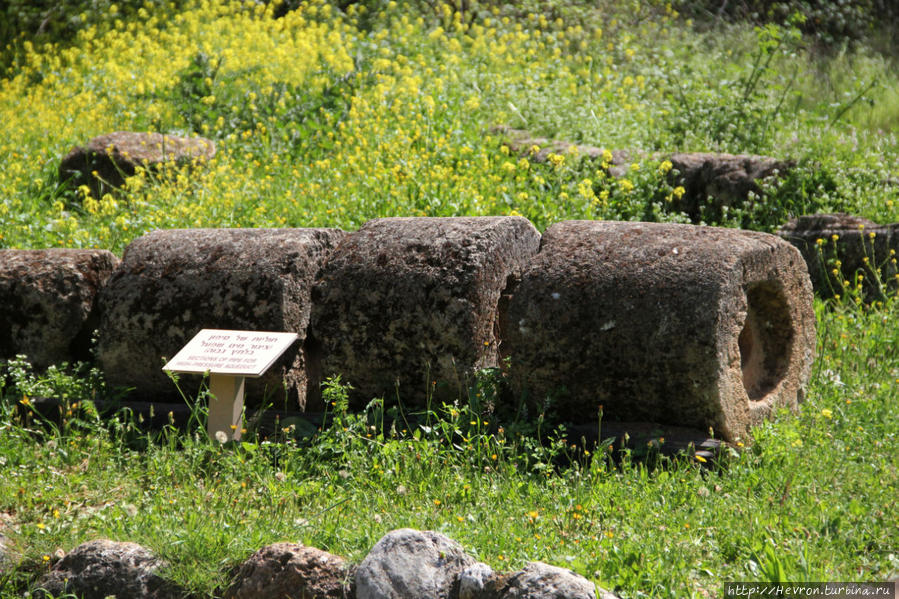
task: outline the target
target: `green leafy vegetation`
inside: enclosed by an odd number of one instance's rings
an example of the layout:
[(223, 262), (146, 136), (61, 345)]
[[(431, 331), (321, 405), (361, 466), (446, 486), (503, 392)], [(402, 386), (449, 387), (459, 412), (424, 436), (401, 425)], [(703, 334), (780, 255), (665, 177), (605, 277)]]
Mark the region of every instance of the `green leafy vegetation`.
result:
[[(674, 208), (679, 193), (664, 155), (679, 151), (757, 153), (796, 161), (786, 178), (763, 182), (761, 194), (734, 210), (703, 213), (703, 223), (771, 231), (793, 216), (818, 211), (849, 211), (879, 222), (899, 222), (899, 81), (895, 61), (866, 26), (851, 35), (830, 24), (825, 3), (767, 3), (757, 22), (710, 18), (716, 3), (687, 16), (662, 2), (534, 2), (415, 5), (416, 10), (390, 2), (261, 4), (196, 2), (101, 5), (11, 35), (0, 92), (0, 247), (98, 247), (120, 252), (132, 239), (157, 227), (339, 226), (349, 230), (376, 216), (522, 214), (541, 229), (562, 219), (690, 220)], [(267, 543), (295, 539), (358, 561), (385, 531), (404, 526), (441, 530), (498, 570), (536, 559), (568, 567), (625, 597), (715, 597), (726, 580), (881, 580), (899, 570), (897, 415), (899, 301), (892, 290), (869, 306), (852, 283), (839, 298), (817, 302), (818, 356), (807, 399), (797, 415), (785, 413), (756, 429), (751, 447), (731, 446), (712, 464), (688, 454), (673, 458), (583, 445), (541, 414), (524, 418), (509, 404), (501, 372), (484, 371), (467, 397), (414, 414), (378, 397), (361, 414), (346, 411), (347, 381), (330, 380), (323, 391), (331, 410), (321, 427), (288, 421), (273, 439), (253, 436), (224, 448), (206, 439), (198, 407), (187, 431), (171, 426), (149, 433), (129, 410), (100, 417), (92, 401), (115, 394), (89, 365), (62, 365), (37, 373), (21, 358), (4, 364), (0, 378), (0, 520), (18, 565), (0, 573), (0, 597), (18, 597), (64, 551), (97, 536), (142, 543), (171, 562), (167, 575), (202, 597), (218, 596), (230, 568)], [(205, 170), (136, 173), (122, 189), (97, 198), (58, 179), (57, 164), (72, 145), (114, 130), (148, 130), (211, 137), (219, 152)], [(610, 155), (593, 160), (563, 152), (539, 163), (533, 150), (517, 154), (505, 146), (496, 125), (527, 129), (531, 134), (633, 153), (622, 177), (609, 176)], [(61, 401), (56, 416), (41, 416), (31, 399), (45, 395)], [(42, 14), (13, 1), (4, 9), (33, 25)], [(816, 41), (824, 30), (848, 42), (822, 54)], [(835, 6), (878, 8), (875, 0)]]
[(487, 371), (467, 401), (412, 415), (374, 400), (363, 413), (346, 413), (346, 389), (340, 381), (329, 381), (324, 394), (332, 403), (330, 423), (310, 435), (286, 425), (279, 438), (253, 439), (222, 447), (206, 439), (201, 423), (186, 433), (172, 428), (144, 434), (126, 411), (103, 423), (67, 415), (62, 426), (43, 426), (28, 407), (26, 390), (45, 383), (82, 398), (80, 376), (63, 382), (57, 374), (20, 376), (3, 391), (0, 445), (0, 509), (14, 517), (13, 549), (24, 554), (19, 568), (0, 576), (4, 596), (18, 596), (29, 579), (51, 566), (54, 552), (96, 537), (133, 540), (156, 550), (172, 564), (168, 575), (205, 597), (225, 582), (228, 569), (268, 542), (297, 540), (359, 561), (384, 532), (400, 527), (441, 530), (499, 570), (537, 559), (567, 566), (626, 597), (679, 597), (717, 594), (725, 580), (882, 580), (899, 566), (896, 551), (897, 514), (892, 508), (899, 477), (894, 448), (898, 422), (895, 389), (899, 381), (895, 301), (879, 310), (861, 309), (853, 303), (817, 305), (820, 326), (819, 357), (809, 394), (798, 415), (784, 413), (756, 430), (753, 446), (730, 448), (713, 464), (689, 456), (643, 460), (599, 446), (587, 449), (555, 433), (536, 435), (538, 423), (498, 417), (485, 394), (498, 387)]

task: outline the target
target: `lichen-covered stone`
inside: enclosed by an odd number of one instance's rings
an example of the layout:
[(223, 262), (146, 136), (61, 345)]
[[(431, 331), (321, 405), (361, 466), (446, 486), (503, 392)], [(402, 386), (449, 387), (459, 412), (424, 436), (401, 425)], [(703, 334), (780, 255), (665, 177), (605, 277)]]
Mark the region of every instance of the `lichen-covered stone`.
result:
[(396, 397), (397, 391), (405, 405), (424, 406), (430, 393), (436, 401), (457, 399), (476, 369), (498, 365), (497, 303), (509, 277), (515, 274), (536, 254), (540, 235), (529, 221), (520, 217), (473, 217), (469, 218), (389, 218), (373, 220), (343, 240), (332, 255), (313, 294), (312, 331), (321, 348), (323, 375), (340, 374), (355, 387), (354, 399), (363, 404), (374, 397)]
[[(309, 367), (303, 347), (310, 313), (310, 289), (320, 267), (344, 232), (333, 229), (199, 229), (156, 231), (135, 240), (126, 249), (122, 262), (99, 296), (101, 311), (99, 359), (109, 384), (135, 388), (134, 397), (179, 400), (178, 391), (161, 369), (165, 358), (170, 358), (202, 328), (295, 332), (300, 335), (299, 342), (289, 348), (261, 379), (247, 379), (246, 404), (258, 405), (264, 397), (279, 401), (288, 399), (292, 406), (304, 407)], [(187, 393), (193, 392), (197, 377), (183, 377)]]
[(646, 421), (714, 430), (726, 440), (747, 436), (750, 428), (780, 406), (793, 407), (803, 398), (816, 344), (811, 287), (804, 261), (794, 248), (774, 235), (691, 225), (580, 221), (553, 224), (544, 234), (540, 251), (509, 295), (502, 319), (505, 352), (510, 356), (510, 377), (518, 394), (529, 399), (534, 409), (549, 409), (561, 418), (581, 422), (595, 420), (601, 405), (607, 420)]
[(122, 186), (126, 178), (135, 174), (137, 167), (158, 171), (165, 164), (177, 167), (203, 163), (213, 158), (216, 152), (216, 145), (212, 140), (201, 138), (188, 138), (157, 133), (119, 131), (95, 137), (84, 146), (76, 146), (62, 159), (59, 169), (60, 179), (64, 181), (70, 180), (76, 185), (87, 185), (96, 198), (113, 188)]
[(96, 327), (95, 301), (98, 292), (120, 260), (113, 253), (103, 250), (48, 249), (44, 250), (0, 250), (0, 358), (11, 358), (24, 353), (35, 367), (43, 368), (56, 363), (88, 359), (92, 332)]
[(358, 567), (355, 574), (357, 599), (448, 599), (456, 595), (459, 575), (464, 569), (474, 564), (476, 560), (465, 553), (459, 544), (443, 535), (432, 531), (419, 531), (411, 529), (399, 529), (388, 533), (378, 541)]
[(899, 286), (897, 263), (899, 252), (899, 223), (880, 225), (869, 220), (842, 213), (800, 216), (781, 227), (777, 234), (797, 247), (806, 261), (814, 289), (822, 297), (831, 297), (836, 293), (845, 293), (842, 282), (846, 281), (854, 288), (860, 281), (865, 292), (871, 299), (881, 299)]
[(225, 593), (224, 599), (254, 599), (263, 598), (292, 599), (345, 599), (353, 596), (349, 569), (347, 563), (342, 558), (315, 548), (292, 543), (275, 543), (256, 552), (242, 564), (234, 580)]
[(184, 595), (184, 591), (161, 577), (158, 572), (165, 564), (146, 549), (134, 543), (105, 540), (95, 540), (78, 546), (53, 566), (50, 572), (39, 579), (31, 595), (37, 599), (45, 598), (48, 593), (54, 597), (69, 593), (85, 599), (104, 599), (109, 596), (126, 597), (133, 599), (175, 599)]

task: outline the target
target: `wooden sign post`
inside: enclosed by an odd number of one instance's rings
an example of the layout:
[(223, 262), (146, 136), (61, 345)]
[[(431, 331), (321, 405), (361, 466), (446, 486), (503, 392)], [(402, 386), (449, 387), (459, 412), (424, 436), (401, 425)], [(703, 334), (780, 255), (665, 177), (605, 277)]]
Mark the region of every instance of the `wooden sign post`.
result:
[(241, 436), (245, 377), (257, 378), (261, 376), (298, 337), (296, 333), (203, 329), (190, 341), (162, 368), (167, 371), (190, 374), (209, 374), (210, 399), (207, 428), (210, 439), (223, 438), (217, 433), (224, 433), (224, 440), (239, 440)]

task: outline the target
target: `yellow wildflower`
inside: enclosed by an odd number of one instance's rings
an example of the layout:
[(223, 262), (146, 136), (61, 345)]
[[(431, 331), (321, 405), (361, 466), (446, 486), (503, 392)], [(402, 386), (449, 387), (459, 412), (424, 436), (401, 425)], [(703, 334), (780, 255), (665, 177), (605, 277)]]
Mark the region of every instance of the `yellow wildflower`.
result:
[(558, 167), (562, 165), (564, 161), (564, 156), (554, 153), (550, 153), (547, 157), (547, 159), (553, 166)]

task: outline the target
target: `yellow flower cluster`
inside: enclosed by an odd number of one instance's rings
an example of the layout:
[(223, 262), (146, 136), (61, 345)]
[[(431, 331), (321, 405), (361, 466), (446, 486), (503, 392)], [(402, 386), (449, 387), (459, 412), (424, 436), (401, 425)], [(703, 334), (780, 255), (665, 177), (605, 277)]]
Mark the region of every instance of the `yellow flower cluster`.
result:
[[(148, 1), (135, 21), (118, 22), (107, 32), (83, 29), (72, 47), (27, 47), (25, 63), (0, 82), (0, 116), (6, 131), (0, 143), (0, 246), (91, 246), (117, 249), (149, 229), (172, 227), (339, 226), (350, 229), (378, 215), (524, 214), (539, 224), (558, 218), (589, 215), (589, 203), (608, 200), (608, 190), (594, 195), (592, 180), (577, 176), (566, 189), (587, 199), (586, 204), (549, 205), (545, 197), (569, 197), (559, 184), (561, 173), (580, 160), (576, 146), (564, 154), (550, 154), (546, 168), (511, 154), (489, 130), (490, 125), (528, 118), (522, 111), (536, 86), (546, 95), (592, 103), (597, 94), (615, 98), (639, 111), (646, 79), (618, 72), (615, 60), (634, 59), (633, 41), (604, 34), (597, 25), (570, 25), (535, 14), (513, 22), (498, 10), (475, 20), (444, 3), (435, 21), (410, 15), (392, 2), (375, 19), (362, 4), (342, 12), (320, 0), (305, 2), (282, 18), (273, 18), (273, 3), (195, 0), (178, 9)], [(152, 130), (214, 138), (219, 153), (209, 164), (166, 168), (164, 173), (139, 169), (120, 191), (94, 199), (84, 190), (61, 189), (54, 169), (69, 148), (98, 135), (118, 130)], [(619, 188), (630, 193), (634, 183), (622, 178)]]

